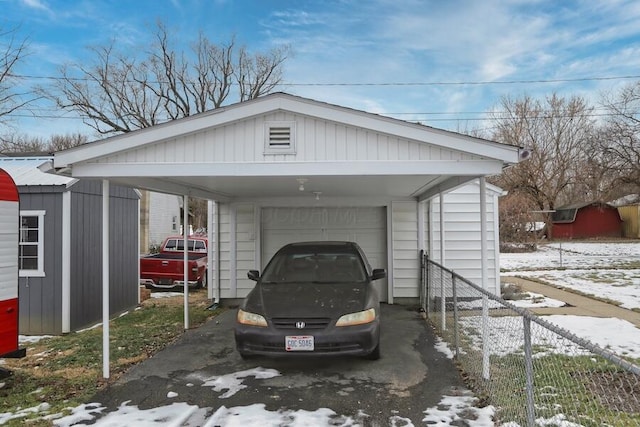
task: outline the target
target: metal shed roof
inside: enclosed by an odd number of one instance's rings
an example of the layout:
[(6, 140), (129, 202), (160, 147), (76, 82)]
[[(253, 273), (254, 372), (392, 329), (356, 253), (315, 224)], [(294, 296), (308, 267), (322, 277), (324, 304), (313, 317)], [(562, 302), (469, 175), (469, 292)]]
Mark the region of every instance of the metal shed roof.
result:
[(77, 182), (77, 179), (67, 177), (43, 172), (38, 167), (51, 161), (53, 157), (0, 157), (0, 167), (9, 173), (15, 182), (17, 186), (70, 186)]

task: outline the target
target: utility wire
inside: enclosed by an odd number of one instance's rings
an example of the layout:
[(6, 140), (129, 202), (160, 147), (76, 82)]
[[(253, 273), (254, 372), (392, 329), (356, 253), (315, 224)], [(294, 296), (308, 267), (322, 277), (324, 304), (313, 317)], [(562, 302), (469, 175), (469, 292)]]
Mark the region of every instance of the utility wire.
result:
[[(419, 82), (363, 82), (359, 83), (353, 82), (334, 82), (298, 83), (292, 82), (279, 84), (279, 86), (294, 86), (299, 87), (306, 86), (310, 87), (317, 86), (339, 86), (343, 87), (350, 86), (386, 87), (399, 86), (432, 86), (495, 85), (525, 84), (548, 83), (558, 83), (617, 80), (640, 79), (640, 75), (627, 75), (623, 76), (610, 76), (552, 79), (485, 81), (461, 81), (457, 82), (451, 81)], [(510, 117), (506, 112), (496, 111), (465, 111), (461, 112), (385, 112), (380, 115), (392, 116), (414, 116), (414, 121), (416, 116), (473, 115), (482, 115), (486, 117), (458, 117), (448, 118), (426, 117), (420, 119), (429, 122), (462, 121), (483, 121)], [(48, 114), (31, 114), (15, 113), (7, 114), (6, 117), (19, 117), (32, 118), (55, 119), (63, 118), (68, 119), (83, 120), (83, 117), (69, 117), (49, 113), (57, 110), (48, 109), (44, 106), (38, 110)], [(11, 77), (25, 79), (55, 80), (92, 81), (93, 79), (82, 77), (75, 78), (43, 75), (17, 74), (7, 74)], [(594, 108), (592, 113), (582, 115), (586, 117), (604, 117), (620, 115), (613, 113), (595, 113), (598, 109)]]
[[(505, 113), (497, 112), (495, 117), (463, 117), (441, 118), (432, 118), (426, 117), (419, 119), (414, 117), (412, 121), (423, 120), (426, 122), (440, 122), (463, 121), (491, 121), (511, 118)], [(617, 113), (589, 113), (591, 114), (569, 115), (530, 115), (523, 117), (517, 116), (513, 119), (522, 119), (526, 118), (531, 119), (535, 118), (542, 119), (557, 118), (586, 117), (610, 117), (623, 116), (623, 114)], [(51, 119), (63, 119), (80, 120), (87, 119), (86, 117), (68, 116), (48, 114), (38, 114), (10, 113), (4, 117), (13, 117)], [(418, 116), (428, 114), (466, 114), (464, 113), (384, 113), (383, 116), (392, 117), (396, 115), (407, 115)], [(485, 112), (486, 116), (491, 112)]]
[[(523, 84), (550, 83), (562, 83), (575, 82), (598, 81), (619, 80), (640, 79), (640, 75), (626, 75), (624, 76), (608, 76), (592, 77), (570, 78), (548, 79), (514, 80), (480, 81), (449, 81), (415, 82), (310, 82), (282, 82), (278, 86), (306, 86), (310, 87), (317, 86), (375, 86), (379, 87), (392, 86), (432, 86), (475, 85), (500, 85)], [(15, 78), (28, 79), (55, 80), (90, 81), (95, 80), (87, 77), (66, 77), (42, 75), (19, 74), (11, 73), (6, 75)], [(236, 85), (239, 83), (230, 83)]]

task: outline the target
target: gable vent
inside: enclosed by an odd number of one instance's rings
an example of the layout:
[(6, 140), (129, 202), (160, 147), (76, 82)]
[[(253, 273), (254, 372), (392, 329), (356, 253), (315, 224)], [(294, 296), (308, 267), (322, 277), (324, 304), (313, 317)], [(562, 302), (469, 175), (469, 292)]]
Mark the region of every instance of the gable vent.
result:
[(287, 126), (288, 127), (278, 126), (269, 127), (269, 147), (274, 149), (283, 148), (290, 148), (291, 144), (291, 128)]
[(269, 122), (265, 123), (265, 154), (295, 154), (295, 139), (296, 123), (293, 121), (279, 121), (275, 122)]

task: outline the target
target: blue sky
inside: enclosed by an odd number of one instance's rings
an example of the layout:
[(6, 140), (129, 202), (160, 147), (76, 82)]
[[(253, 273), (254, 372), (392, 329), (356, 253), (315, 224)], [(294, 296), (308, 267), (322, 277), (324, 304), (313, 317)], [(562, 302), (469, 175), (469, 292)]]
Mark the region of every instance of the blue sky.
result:
[[(67, 62), (84, 62), (88, 56), (87, 46), (105, 45), (114, 39), (122, 49), (137, 53), (147, 47), (159, 18), (185, 43), (193, 41), (201, 30), (213, 41), (227, 41), (233, 36), (251, 50), (264, 50), (283, 44), (290, 44), (293, 54), (285, 63), (285, 85), (279, 89), (293, 94), (453, 130), (463, 130), (486, 125), (481, 113), (498, 106), (501, 95), (517, 97), (525, 94), (540, 97), (556, 92), (565, 95), (581, 95), (596, 103), (600, 95), (640, 79), (640, 2), (632, 0), (586, 1), (534, 0), (449, 0), (333, 0), (321, 1), (299, 0), (135, 0), (123, 1), (91, 0), (0, 0), (0, 27), (6, 29), (20, 25), (19, 34), (29, 39), (31, 53), (16, 71), (28, 76), (55, 76), (59, 66)], [(13, 125), (19, 132), (42, 136), (79, 131), (91, 135), (91, 130), (76, 119), (31, 118), (15, 115)], [(633, 79), (613, 78), (623, 76), (639, 76)], [(47, 115), (61, 114), (40, 109)], [(31, 77), (24, 83), (36, 83)]]

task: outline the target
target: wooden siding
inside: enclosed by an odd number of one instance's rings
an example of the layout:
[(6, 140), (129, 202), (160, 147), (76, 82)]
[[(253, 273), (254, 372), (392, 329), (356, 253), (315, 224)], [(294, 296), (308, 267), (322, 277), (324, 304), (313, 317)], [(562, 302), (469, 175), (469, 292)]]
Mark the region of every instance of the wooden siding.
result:
[(62, 192), (63, 187), (57, 186), (40, 187), (19, 187), (20, 197), (20, 210), (40, 210), (45, 211), (44, 220), (44, 277), (19, 277), (19, 333), (27, 335), (38, 335), (47, 334), (56, 335), (62, 333)]
[(623, 236), (629, 238), (640, 238), (640, 204), (637, 205), (633, 205), (620, 207), (619, 206), (618, 211), (623, 222)]
[[(336, 161), (359, 160), (473, 160), (481, 157), (454, 150), (446, 149), (422, 142), (403, 139), (394, 136), (287, 112), (277, 112), (210, 129), (169, 140), (147, 145), (138, 149), (123, 152), (98, 160), (102, 163), (170, 162), (174, 163), (189, 162), (271, 162), (294, 161)], [(295, 147), (294, 154), (265, 154), (265, 124), (272, 121), (292, 121), (296, 123)]]
[[(20, 188), (21, 198), (21, 210), (44, 210), (44, 277), (23, 277), (19, 278), (20, 298), (20, 333), (28, 335), (52, 334), (62, 334), (62, 210), (64, 186), (31, 186)], [(71, 331), (101, 320), (101, 297), (101, 216), (102, 202), (100, 182), (83, 182), (76, 184), (66, 191), (71, 191), (71, 232), (70, 293)], [(138, 198), (134, 191), (125, 187), (111, 186), (110, 214), (111, 218), (110, 238), (111, 242), (111, 312), (116, 313), (136, 305), (138, 288), (137, 244), (138, 226), (137, 212)]]
[(419, 270), (418, 224), (417, 220), (418, 210), (418, 202), (408, 201), (396, 201), (391, 203), (392, 251), (392, 267), (393, 293), (393, 298), (415, 298), (419, 296)]
[[(70, 321), (71, 330), (76, 330), (100, 321), (102, 310), (102, 187), (101, 181), (81, 181), (72, 187), (71, 204), (71, 269), (70, 273), (71, 285), (71, 317)], [(138, 197), (132, 189), (118, 186), (110, 186), (110, 273), (110, 312), (114, 314), (136, 306), (138, 297), (138, 263), (137, 240), (139, 226), (137, 213), (138, 205)]]
[(577, 208), (574, 220), (570, 222), (559, 222), (555, 221), (550, 229), (551, 238), (556, 239), (578, 239), (600, 237), (622, 237), (623, 229), (623, 224), (618, 210), (614, 207), (609, 205), (598, 203), (594, 203), (589, 205)]
[[(475, 184), (469, 184), (444, 195), (445, 266), (478, 285), (482, 282), (480, 203), (479, 186)], [(499, 241), (497, 225), (498, 208), (497, 203), (497, 194), (489, 191), (487, 195), (487, 231), (490, 237), (487, 243), (488, 279), (489, 291), (500, 295), (499, 257)], [(424, 244), (429, 250), (430, 257), (437, 262), (441, 262), (440, 239), (440, 205), (439, 198), (435, 198), (431, 201), (432, 205), (429, 215), (425, 216), (425, 228), (431, 236), (432, 245)]]

